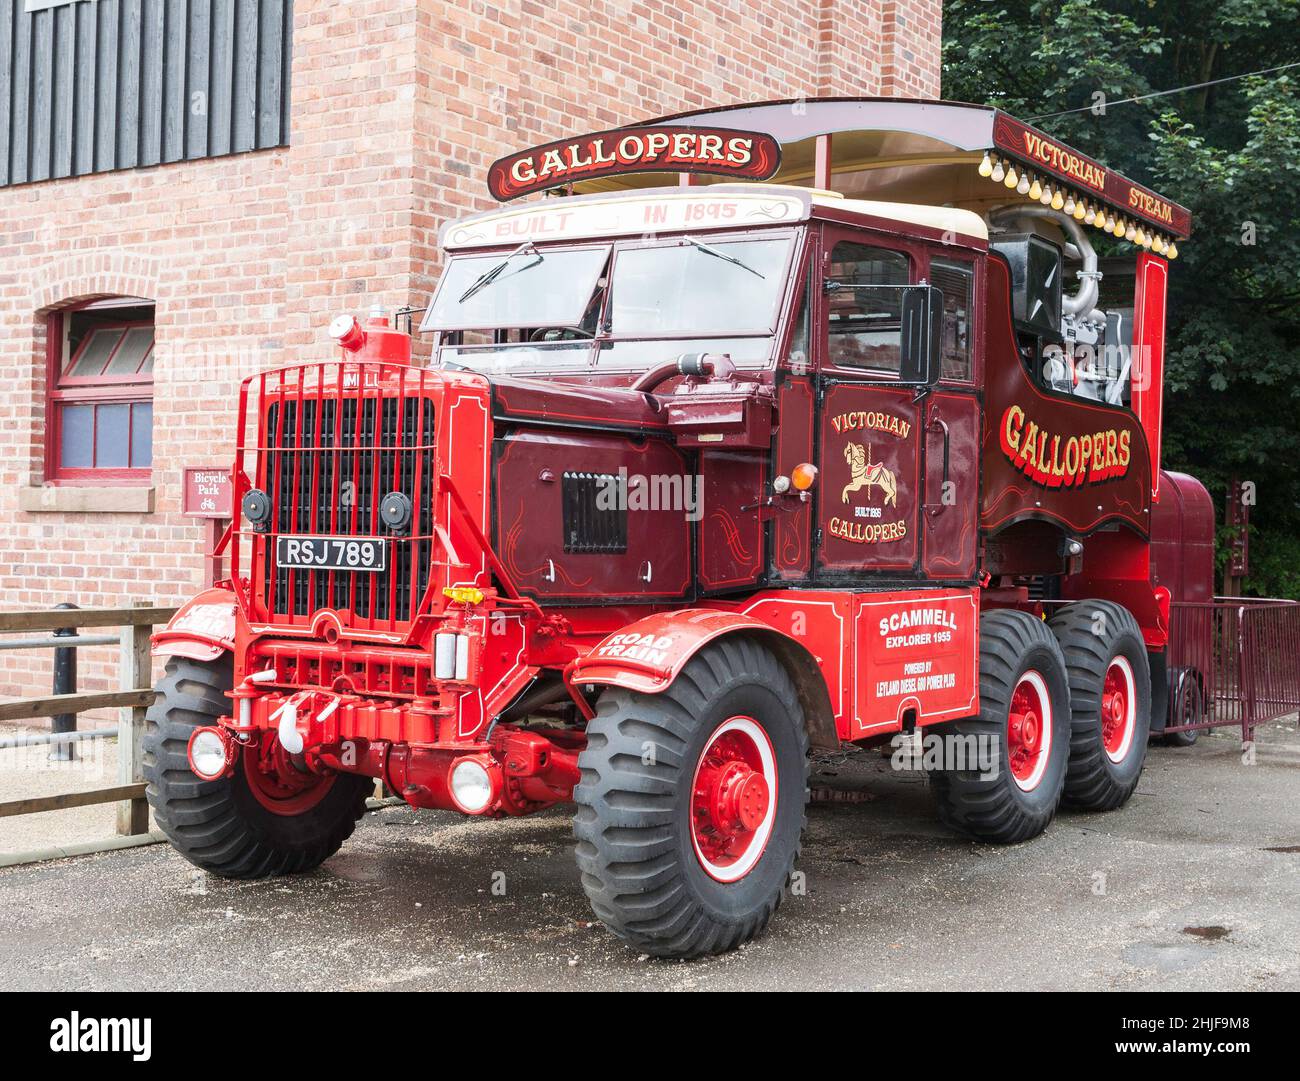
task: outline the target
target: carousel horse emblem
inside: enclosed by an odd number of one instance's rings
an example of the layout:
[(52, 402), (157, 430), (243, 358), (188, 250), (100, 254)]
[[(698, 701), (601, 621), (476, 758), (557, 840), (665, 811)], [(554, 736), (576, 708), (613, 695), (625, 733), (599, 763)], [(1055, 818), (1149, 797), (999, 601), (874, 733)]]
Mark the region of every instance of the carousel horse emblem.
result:
[(845, 448), (844, 456), (851, 469), (851, 482), (842, 490), (842, 502), (848, 503), (850, 493), (855, 492), (865, 487), (869, 489), (874, 486), (879, 486), (883, 494), (885, 505), (897, 506), (897, 477), (881, 463), (872, 463), (870, 457), (870, 446), (848, 443)]

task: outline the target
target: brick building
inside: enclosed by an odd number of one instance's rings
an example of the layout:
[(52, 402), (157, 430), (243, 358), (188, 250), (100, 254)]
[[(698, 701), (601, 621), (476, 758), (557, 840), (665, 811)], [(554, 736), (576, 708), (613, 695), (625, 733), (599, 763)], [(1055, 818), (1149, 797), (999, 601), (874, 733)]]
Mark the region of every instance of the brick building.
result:
[[(486, 208), (485, 167), (506, 151), (571, 133), (606, 128), (676, 111), (747, 100), (824, 95), (939, 96), (940, 0), (500, 0), (275, 0), (0, 0), (0, 106), (5, 167), (0, 194), (0, 468), (0, 608), (180, 601), (202, 584), (204, 523), (180, 513), (183, 468), (228, 465), (237, 381), (254, 370), (330, 354), (323, 327), (338, 312), (422, 304), (437, 276), (436, 230), (447, 219)], [(0, 654), (0, 695), (49, 688), (49, 654)], [(115, 656), (82, 660), (86, 689), (111, 677)], [(24, 80), (48, 62), (51, 78)]]

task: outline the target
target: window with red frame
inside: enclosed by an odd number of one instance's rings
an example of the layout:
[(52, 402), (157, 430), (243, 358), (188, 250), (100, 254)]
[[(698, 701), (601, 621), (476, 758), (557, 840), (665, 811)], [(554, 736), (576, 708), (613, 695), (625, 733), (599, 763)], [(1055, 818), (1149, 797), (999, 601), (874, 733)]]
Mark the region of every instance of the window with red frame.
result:
[(50, 371), (47, 441), (47, 479), (69, 482), (147, 483), (151, 477), (154, 340), (154, 305), (126, 298), (95, 302), (52, 314), (48, 331)]

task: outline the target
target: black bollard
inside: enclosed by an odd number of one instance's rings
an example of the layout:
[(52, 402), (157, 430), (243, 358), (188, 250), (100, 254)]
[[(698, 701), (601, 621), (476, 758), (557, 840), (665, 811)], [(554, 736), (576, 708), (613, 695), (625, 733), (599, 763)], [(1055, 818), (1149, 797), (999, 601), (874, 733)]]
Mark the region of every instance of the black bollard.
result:
[[(57, 695), (77, 693), (77, 648), (73, 646), (54, 647), (53, 678), (53, 694)], [(51, 729), (54, 734), (75, 732), (77, 728), (77, 713), (64, 713), (52, 717)], [(73, 761), (76, 757), (75, 743), (70, 740), (52, 743), (50, 757), (54, 761)], [(74, 637), (79, 633), (76, 627), (66, 627), (53, 630), (54, 637)], [(56, 609), (77, 609), (76, 605), (69, 602), (56, 605)]]

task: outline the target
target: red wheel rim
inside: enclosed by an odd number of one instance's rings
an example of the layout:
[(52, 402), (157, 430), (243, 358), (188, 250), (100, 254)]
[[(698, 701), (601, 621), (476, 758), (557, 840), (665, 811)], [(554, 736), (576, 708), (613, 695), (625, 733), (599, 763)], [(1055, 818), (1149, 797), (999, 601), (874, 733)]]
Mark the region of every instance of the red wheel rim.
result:
[(261, 747), (251, 745), (245, 746), (243, 756), (243, 772), (252, 795), (266, 809), (278, 815), (295, 816), (314, 808), (326, 795), (334, 783), (336, 774), (317, 774), (297, 767), (277, 739), (271, 738), (264, 740)]
[(699, 757), (692, 782), (690, 811), (692, 844), (701, 866), (715, 881), (734, 882), (748, 874), (761, 857), (771, 834), (776, 814), (778, 780), (775, 755), (769, 736), (754, 719), (740, 715), (723, 722), (711, 735)]
[(1052, 708), (1049, 694), (1043, 677), (1037, 671), (1029, 670), (1022, 675), (1013, 692), (1009, 710), (1007, 734), (1008, 764), (1015, 782), (1022, 791), (1031, 791), (1040, 783), (1048, 765), (1052, 741)]
[(1108, 667), (1103, 685), (1100, 715), (1102, 739), (1107, 756), (1113, 763), (1119, 763), (1126, 757), (1132, 745), (1136, 724), (1136, 694), (1134, 676), (1130, 662), (1124, 656), (1115, 656)]

